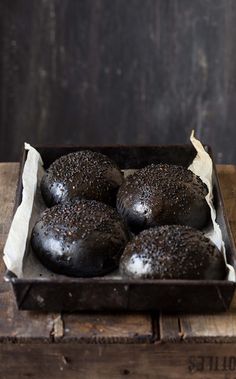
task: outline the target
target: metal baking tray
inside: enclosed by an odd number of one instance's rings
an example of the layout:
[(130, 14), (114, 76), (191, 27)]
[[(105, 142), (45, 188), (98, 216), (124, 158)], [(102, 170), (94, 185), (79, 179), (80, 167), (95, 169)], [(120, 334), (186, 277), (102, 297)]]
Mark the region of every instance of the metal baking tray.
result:
[[(4, 278), (11, 283), (14, 291), (18, 308), (22, 310), (62, 311), (134, 311), (161, 310), (167, 312), (186, 312), (197, 313), (226, 311), (229, 307), (235, 291), (235, 283), (227, 280), (137, 280), (107, 275), (103, 277), (89, 278), (73, 278), (55, 274), (54, 277), (40, 277), (32, 278), (28, 277), (18, 278), (12, 272), (7, 271)], [(188, 167), (194, 159), (196, 152), (192, 145), (122, 146), (35, 146), (41, 155), (46, 169), (55, 159), (62, 155), (81, 150), (88, 149), (105, 154), (113, 159), (121, 169), (137, 169), (151, 163), (164, 163), (181, 165)], [(214, 162), (213, 163), (213, 183), (214, 203), (217, 213), (217, 220), (221, 229), (226, 248), (227, 261), (235, 268), (236, 264), (236, 254), (233, 240), (227, 219)], [(20, 205), (22, 194), (22, 174), (27, 152), (23, 152), (15, 203), (15, 209)], [(212, 158), (211, 149), (206, 145), (205, 148)], [(24, 254), (27, 258), (27, 250)]]

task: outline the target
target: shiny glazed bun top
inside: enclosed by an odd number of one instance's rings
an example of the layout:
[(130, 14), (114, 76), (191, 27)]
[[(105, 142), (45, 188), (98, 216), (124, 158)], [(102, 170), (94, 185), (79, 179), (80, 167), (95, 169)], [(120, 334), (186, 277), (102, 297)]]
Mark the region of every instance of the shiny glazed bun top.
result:
[(205, 198), (208, 191), (206, 185), (193, 173), (189, 170), (181, 166), (162, 164), (152, 164), (142, 169), (138, 170), (132, 175), (128, 176), (120, 188), (117, 195), (117, 207), (118, 211), (122, 216), (132, 231), (137, 232), (150, 227), (173, 224), (188, 225), (200, 229), (204, 227), (209, 220), (210, 214), (210, 210)]
[(35, 225), (32, 232), (31, 242), (34, 252), (42, 263), (48, 268), (57, 273), (73, 276), (80, 276), (84, 277), (89, 276), (103, 275), (115, 269), (118, 265), (120, 256), (128, 240), (128, 235), (125, 227), (120, 217), (114, 208), (102, 203), (92, 200), (86, 200), (74, 200), (60, 204), (45, 210)]
[(142, 232), (129, 242), (126, 247), (120, 261), (120, 270), (122, 275), (137, 279), (139, 278), (143, 279), (147, 278), (152, 279), (207, 279), (211, 280), (218, 279), (225, 279), (226, 275), (226, 267), (223, 255), (213, 243), (200, 231), (187, 226), (175, 225), (168, 225), (164, 226), (151, 228)]
[(80, 198), (91, 199), (107, 203), (108, 204), (115, 204), (116, 193), (123, 180), (123, 174), (115, 163), (108, 157), (102, 154), (88, 150), (84, 150), (62, 156), (51, 164), (41, 182), (41, 189), (42, 195), (47, 206), (51, 206), (75, 198)]

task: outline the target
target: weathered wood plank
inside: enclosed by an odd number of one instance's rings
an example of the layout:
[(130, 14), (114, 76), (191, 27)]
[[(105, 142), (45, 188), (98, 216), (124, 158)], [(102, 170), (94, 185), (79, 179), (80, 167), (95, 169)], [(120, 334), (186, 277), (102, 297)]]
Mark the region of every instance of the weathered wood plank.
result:
[(0, 286), (0, 342), (5, 342), (9, 341), (14, 342), (29, 342), (38, 341), (49, 342), (53, 338), (54, 326), (54, 320), (57, 316), (50, 314), (41, 314), (34, 312), (18, 312), (14, 299), (12, 291), (8, 283), (1, 283)]
[[(232, 165), (218, 165), (217, 170), (219, 177), (220, 185), (223, 196), (226, 211), (230, 226), (232, 234), (236, 245), (236, 166)], [(236, 308), (236, 292), (230, 307), (234, 311)]]
[(222, 342), (236, 342), (236, 313), (231, 312), (231, 313), (220, 314), (216, 315), (182, 315), (180, 318), (180, 328), (183, 340), (186, 342), (203, 342), (201, 343), (210, 342)]
[[(236, 166), (232, 165), (217, 165), (217, 169), (220, 181), (220, 185), (223, 196), (226, 211), (234, 241), (236, 244)], [(231, 304), (231, 309), (236, 311), (236, 292)]]
[(0, 24), (1, 28), (0, 51), (0, 159), (17, 159), (22, 144), (27, 137), (32, 143), (94, 143), (98, 144), (117, 143), (154, 143), (187, 142), (191, 129), (196, 128), (197, 136), (213, 146), (218, 162), (236, 162), (236, 153), (234, 147), (235, 134), (236, 56), (235, 34), (236, 26), (236, 5), (234, 0), (148, 0), (95, 0), (78, 1), (64, 0), (60, 3), (56, 0), (0, 0)]
[(233, 235), (235, 241), (236, 243), (236, 166), (232, 165), (218, 165), (217, 167), (217, 171), (219, 176), (220, 186), (223, 196), (223, 198), (225, 205), (227, 215), (230, 225), (231, 231)]
[(64, 314), (63, 319), (65, 327), (63, 341), (71, 341), (95, 343), (145, 343), (152, 342), (153, 336), (152, 323), (151, 316), (148, 314), (93, 314)]
[(35, 379), (43, 378), (58, 379), (74, 379), (78, 378), (89, 379), (120, 379), (127, 377), (138, 379), (189, 379), (193, 378), (200, 379), (235, 379), (236, 373), (236, 344), (139, 344), (132, 345), (126, 344), (109, 345), (79, 344), (69, 344), (50, 344), (46, 346), (41, 344), (0, 344), (0, 375), (1, 379), (16, 379), (29, 377)]
[(160, 340), (163, 342), (178, 342), (180, 341), (182, 337), (179, 323), (179, 319), (178, 316), (174, 315), (170, 315), (162, 313), (161, 312), (159, 319), (160, 336)]

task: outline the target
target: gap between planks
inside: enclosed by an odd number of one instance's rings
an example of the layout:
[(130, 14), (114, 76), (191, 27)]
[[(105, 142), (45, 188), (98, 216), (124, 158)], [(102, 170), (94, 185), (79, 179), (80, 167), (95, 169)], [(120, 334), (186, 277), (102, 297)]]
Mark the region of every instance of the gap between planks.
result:
[(236, 343), (236, 312), (225, 312), (227, 313), (200, 315), (176, 315), (160, 314), (160, 342), (178, 342), (182, 341), (186, 343)]

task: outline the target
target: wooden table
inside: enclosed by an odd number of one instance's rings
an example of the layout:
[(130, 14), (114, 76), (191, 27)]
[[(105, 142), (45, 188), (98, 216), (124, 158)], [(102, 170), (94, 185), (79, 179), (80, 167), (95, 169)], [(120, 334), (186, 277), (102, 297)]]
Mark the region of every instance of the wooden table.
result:
[[(23, 378), (83, 378), (88, 379), (105, 378), (118, 378), (129, 377), (137, 379), (143, 378), (176, 379), (181, 378), (211, 379), (209, 378), (236, 379), (236, 314), (234, 310), (234, 299), (230, 312), (217, 315), (170, 315), (153, 313), (139, 314), (46, 314), (17, 310), (12, 291), (8, 283), (3, 282), (3, 276), (5, 269), (1, 259), (0, 268), (0, 379)], [(18, 163), (0, 163), (0, 248), (2, 252), (10, 224), (12, 215), (17, 178), (19, 167)], [(236, 166), (218, 166), (218, 170), (228, 216), (233, 234), (236, 238)]]

